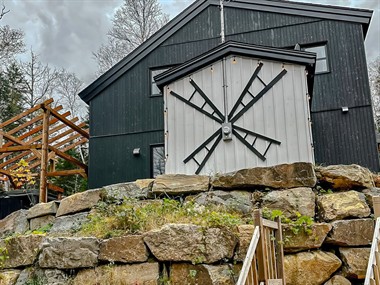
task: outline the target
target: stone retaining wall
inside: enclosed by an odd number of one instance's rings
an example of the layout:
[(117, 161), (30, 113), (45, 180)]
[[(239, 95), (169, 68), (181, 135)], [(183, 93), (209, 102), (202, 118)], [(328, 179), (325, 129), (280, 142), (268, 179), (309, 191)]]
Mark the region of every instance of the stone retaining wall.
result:
[[(73, 195), (58, 202), (39, 204), (30, 209), (16, 212), (0, 221), (0, 285), (5, 285), (132, 284), (168, 284), (175, 285), (197, 284), (201, 285), (216, 284), (235, 284), (253, 231), (253, 225), (239, 225), (235, 234), (223, 228), (204, 228), (189, 224), (168, 224), (159, 229), (136, 235), (130, 235), (102, 240), (92, 237), (77, 237), (70, 235), (87, 222), (89, 212), (104, 196), (117, 203), (126, 198), (148, 200), (180, 195), (184, 201), (191, 200), (200, 205), (217, 204), (232, 208), (248, 215), (256, 208), (280, 209), (285, 217), (293, 218), (298, 214), (311, 217), (316, 221), (312, 226), (309, 233), (301, 232), (295, 234), (291, 228), (284, 226), (285, 246), (285, 264), (287, 284), (311, 285), (316, 284), (362, 284), (368, 260), (374, 225), (372, 214), (372, 196), (380, 194), (380, 188), (375, 188), (375, 181), (379, 181), (369, 171), (356, 165), (344, 166), (315, 167), (306, 163), (240, 170), (234, 173), (212, 176), (163, 175), (154, 180), (144, 180), (107, 186), (101, 189), (95, 189)], [(54, 224), (48, 234), (24, 234), (30, 230), (41, 228), (50, 223)]]

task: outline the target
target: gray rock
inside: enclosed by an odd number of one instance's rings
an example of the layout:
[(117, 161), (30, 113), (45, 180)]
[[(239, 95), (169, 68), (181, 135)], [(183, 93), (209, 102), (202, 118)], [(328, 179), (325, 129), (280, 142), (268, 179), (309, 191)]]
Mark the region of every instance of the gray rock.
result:
[(359, 246), (370, 245), (372, 241), (374, 229), (374, 221), (371, 219), (355, 219), (353, 220), (341, 220), (331, 223), (332, 229), (327, 238), (326, 243), (342, 246)]
[(147, 261), (148, 257), (148, 252), (141, 235), (132, 235), (128, 236), (120, 237), (105, 240), (101, 243), (99, 257), (97, 259), (112, 262), (117, 262), (130, 263), (143, 262)]
[(373, 187), (369, 189), (365, 189), (361, 192), (365, 195), (366, 199), (367, 202), (369, 206), (373, 209), (373, 197), (376, 196), (380, 196), (380, 188), (377, 188)]
[(209, 176), (195, 175), (171, 174), (165, 175), (160, 175), (155, 179), (152, 190), (153, 194), (161, 194), (165, 193), (171, 195), (190, 194), (203, 192), (208, 191), (209, 187)]
[(92, 189), (94, 190), (89, 190), (82, 192), (74, 194), (61, 200), (61, 202), (56, 215), (57, 217), (69, 214), (71, 214), (86, 211), (84, 210), (89, 210), (99, 202), (101, 198), (103, 191), (102, 189)]
[(263, 198), (262, 203), (262, 207), (271, 210), (280, 209), (286, 217), (291, 218), (295, 218), (297, 217), (296, 213), (298, 212), (302, 215), (308, 216), (314, 218), (315, 214), (315, 195), (311, 189), (303, 187), (286, 190), (274, 191), (269, 193)]
[(50, 231), (50, 233), (54, 233), (73, 232), (79, 230), (83, 224), (89, 221), (88, 216), (89, 212), (83, 212), (85, 213), (80, 213), (72, 215), (59, 217), (55, 219), (52, 227)]
[(141, 180), (137, 180), (134, 182), (123, 183), (115, 184), (103, 187), (105, 191), (106, 198), (109, 200), (117, 200), (121, 201), (127, 199), (144, 199), (148, 198), (149, 193), (151, 192), (154, 179), (143, 179)]
[(46, 238), (41, 245), (41, 253), (39, 257), (39, 264), (41, 268), (49, 268), (65, 269), (82, 268), (97, 266), (99, 250), (99, 241), (95, 238), (83, 238), (70, 237), (66, 238)]
[(299, 163), (277, 165), (272, 167), (260, 167), (248, 169), (245, 169), (230, 173), (217, 175), (211, 180), (212, 187), (219, 189), (239, 189), (246, 188), (267, 187), (278, 189), (301, 187), (314, 187), (317, 181), (312, 163), (307, 163), (297, 162)]
[(322, 219), (327, 222), (337, 220), (349, 218), (364, 218), (369, 216), (371, 212), (369, 207), (365, 201), (364, 194), (354, 191), (349, 191), (347, 192), (342, 192), (330, 194), (322, 195), (317, 197), (317, 203), (319, 208), (319, 212)]
[(70, 279), (65, 272), (57, 269), (43, 269), (35, 268), (31, 267), (23, 270), (20, 275), (15, 285), (37, 284), (40, 285), (70, 285)]
[(3, 267), (6, 268), (15, 268), (28, 266), (32, 265), (35, 261), (37, 257), (38, 253), (38, 249), (42, 240), (44, 237), (41, 235), (29, 235), (27, 236), (17, 236), (6, 240), (6, 243), (4, 240), (0, 241), (0, 247), (5, 247), (8, 253), (8, 257), (5, 261)]
[(79, 271), (77, 275), (73, 280), (72, 285), (114, 284), (130, 284), (157, 285), (159, 277), (159, 263), (141, 263), (143, 264), (138, 264), (115, 266), (102, 266), (96, 267), (92, 269), (87, 269)]
[(285, 272), (286, 282), (287, 285), (318, 285), (322, 284), (329, 279), (334, 272), (339, 269), (342, 263), (338, 257), (332, 253), (318, 250), (317, 251), (303, 252), (287, 255), (285, 256), (284, 261)]
[(55, 215), (57, 211), (58, 207), (58, 203), (55, 201), (51, 201), (53, 202), (45, 203), (41, 203), (37, 204), (29, 209), (28, 212), (27, 218), (30, 219), (47, 215)]
[(55, 219), (55, 215), (45, 215), (47, 216), (42, 216), (30, 219), (29, 221), (30, 225), (30, 230), (34, 231), (35, 230), (46, 226), (53, 223)]
[(203, 228), (199, 226), (188, 224), (167, 224), (160, 229), (147, 232), (144, 236), (144, 241), (154, 256), (161, 261), (181, 261), (197, 263), (213, 263), (221, 260), (225, 258), (231, 258), (233, 255), (235, 247), (237, 243), (237, 239), (235, 235), (225, 229), (217, 228)]
[(26, 210), (20, 210), (15, 212), (14, 212), (6, 217), (4, 219), (0, 220), (0, 237), (1, 237), (15, 233), (23, 233), (29, 230), (29, 223), (27, 219), (27, 215), (28, 211)]
[(370, 188), (375, 186), (372, 174), (369, 170), (365, 168), (358, 165), (353, 164), (351, 165), (332, 165), (325, 167), (316, 167), (315, 171), (320, 182), (324, 182), (330, 185), (335, 189), (343, 189), (347, 190), (361, 188)]
[(339, 252), (343, 263), (343, 275), (350, 279), (364, 279), (366, 274), (367, 266), (371, 248), (339, 248)]
[(217, 191), (212, 191), (199, 194), (186, 200), (191, 200), (200, 205), (220, 205), (233, 210), (246, 214), (252, 212), (253, 208), (252, 198), (252, 194), (250, 192), (242, 191), (225, 191), (215, 190)]

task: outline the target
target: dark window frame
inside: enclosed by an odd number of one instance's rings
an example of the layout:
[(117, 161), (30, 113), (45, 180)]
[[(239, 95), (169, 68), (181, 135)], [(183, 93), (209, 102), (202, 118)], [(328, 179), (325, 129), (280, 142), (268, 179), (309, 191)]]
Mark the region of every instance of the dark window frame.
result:
[[(150, 176), (151, 178), (155, 178), (154, 175), (154, 168), (153, 164), (154, 162), (154, 158), (153, 154), (154, 148), (161, 147), (163, 147), (164, 153), (164, 159), (166, 158), (165, 155), (165, 145), (162, 143), (158, 143), (154, 144), (150, 144)], [(165, 169), (164, 168), (164, 172), (163, 175), (165, 173)]]
[(158, 93), (153, 93), (153, 85), (155, 85), (155, 82), (153, 78), (154, 77), (153, 74), (154, 71), (161, 71), (159, 70), (163, 71), (155, 75), (155, 76), (164, 72), (171, 68), (173, 66), (162, 66), (158, 67), (153, 67), (149, 68), (149, 89), (150, 97), (162, 97), (163, 95), (161, 92), (157, 94)]
[(326, 60), (326, 70), (320, 71), (315, 70), (315, 75), (326, 74), (331, 72), (329, 56), (329, 52), (328, 43), (326, 42), (315, 42), (317, 43), (303, 44), (301, 45), (301, 49), (304, 51), (308, 51), (305, 49), (322, 47), (324, 48), (325, 56), (326, 57), (318, 58), (317, 56), (316, 62), (316, 66), (319, 61), (321, 61)]

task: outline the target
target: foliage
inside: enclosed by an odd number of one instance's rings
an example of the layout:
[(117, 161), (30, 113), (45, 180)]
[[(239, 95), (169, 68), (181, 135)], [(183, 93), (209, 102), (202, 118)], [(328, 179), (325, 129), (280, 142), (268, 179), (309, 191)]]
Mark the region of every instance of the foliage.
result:
[(50, 232), (51, 229), (53, 225), (54, 224), (50, 223), (46, 225), (32, 231), (29, 231), (25, 232), (25, 235), (31, 234), (40, 235), (45, 235)]
[(8, 251), (6, 247), (0, 247), (0, 269), (2, 269), (7, 259), (9, 259), (9, 256)]
[[(59, 186), (65, 190), (65, 195), (70, 195), (87, 190), (87, 179), (79, 175), (74, 175), (70, 176), (51, 177), (51, 182), (55, 185)], [(59, 158), (56, 164), (56, 171), (76, 169), (76, 166), (70, 162), (64, 159)], [(74, 149), (70, 149), (65, 153), (81, 161), (82, 160), (80, 152)], [(84, 153), (85, 163), (87, 163), (87, 157), (88, 157), (87, 153)]]
[(99, 72), (100, 74), (105, 72), (124, 57), (130, 52), (145, 41), (165, 24), (168, 22), (168, 15), (163, 12), (159, 3), (158, 0), (124, 0), (123, 4), (116, 12), (113, 19), (113, 25), (107, 35), (108, 37), (108, 42), (100, 47), (98, 51), (93, 53), (94, 56), (98, 63)]
[(292, 219), (287, 218), (283, 213), (282, 211), (277, 209), (271, 210), (267, 209), (269, 208), (264, 208), (262, 213), (264, 218), (272, 220), (275, 220), (276, 218), (280, 218), (282, 223), (288, 225), (293, 234), (297, 235), (298, 234), (305, 233), (309, 235), (312, 234), (312, 229), (311, 229), (314, 222), (313, 218), (312, 218), (308, 216), (302, 215), (298, 212), (294, 213), (296, 214), (296, 218)]
[(159, 228), (164, 225), (170, 223), (186, 223), (198, 225), (204, 227), (227, 227), (233, 231), (238, 224), (246, 224), (250, 220), (237, 213), (220, 206), (200, 206), (190, 202), (182, 204), (178, 201), (171, 199), (165, 199), (162, 201), (137, 201), (132, 199), (125, 201), (119, 205), (112, 204), (110, 205), (103, 201), (98, 203), (96, 211), (90, 215), (90, 222), (83, 225), (80, 234), (83, 235), (94, 235), (98, 237), (105, 238), (131, 233), (131, 234), (145, 232), (150, 230)]
[(17, 187), (22, 188), (20, 187), (26, 188), (29, 186), (33, 186), (36, 182), (30, 171), (28, 162), (27, 162), (23, 159), (22, 159), (17, 163), (17, 167), (15, 170), (11, 170), (11, 175), (13, 176), (13, 180)]

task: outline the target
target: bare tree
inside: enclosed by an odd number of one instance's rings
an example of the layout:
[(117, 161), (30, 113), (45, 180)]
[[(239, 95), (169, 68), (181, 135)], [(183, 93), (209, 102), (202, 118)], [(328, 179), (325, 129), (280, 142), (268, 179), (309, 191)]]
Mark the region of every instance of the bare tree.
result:
[(375, 122), (378, 130), (379, 132), (380, 124), (380, 57), (377, 58), (368, 65), (369, 79), (371, 90), (371, 95)]
[(124, 57), (130, 52), (145, 41), (165, 24), (168, 22), (169, 18), (162, 10), (158, 0), (124, 0), (123, 4), (116, 12), (113, 19), (113, 26), (106, 36), (108, 36), (108, 40), (107, 44), (101, 46), (98, 51), (93, 53), (94, 56), (98, 63), (98, 68), (100, 74), (105, 72)]
[(83, 105), (81, 100), (78, 95), (79, 91), (83, 88), (83, 82), (77, 78), (77, 76), (73, 73), (71, 73), (64, 69), (61, 69), (58, 75), (57, 85), (56, 92), (57, 102), (62, 103), (64, 107), (70, 111), (73, 117), (78, 116), (84, 115), (85, 109)]
[(31, 108), (37, 104), (49, 98), (52, 98), (55, 89), (57, 85), (58, 73), (56, 69), (52, 69), (48, 64), (44, 64), (39, 60), (39, 56), (31, 50), (30, 53), (30, 60), (27, 62), (21, 64), (21, 68), (25, 79), (24, 82), (24, 88), (23, 92), (25, 95), (25, 108)]
[[(16, 54), (24, 52), (24, 48), (25, 46), (23, 41), (24, 37), (24, 33), (20, 30), (11, 28), (7, 25), (3, 26), (0, 26), (0, 65), (6, 63)], [(11, 11), (6, 9), (3, 4), (0, 10), (0, 20), (8, 13)]]

